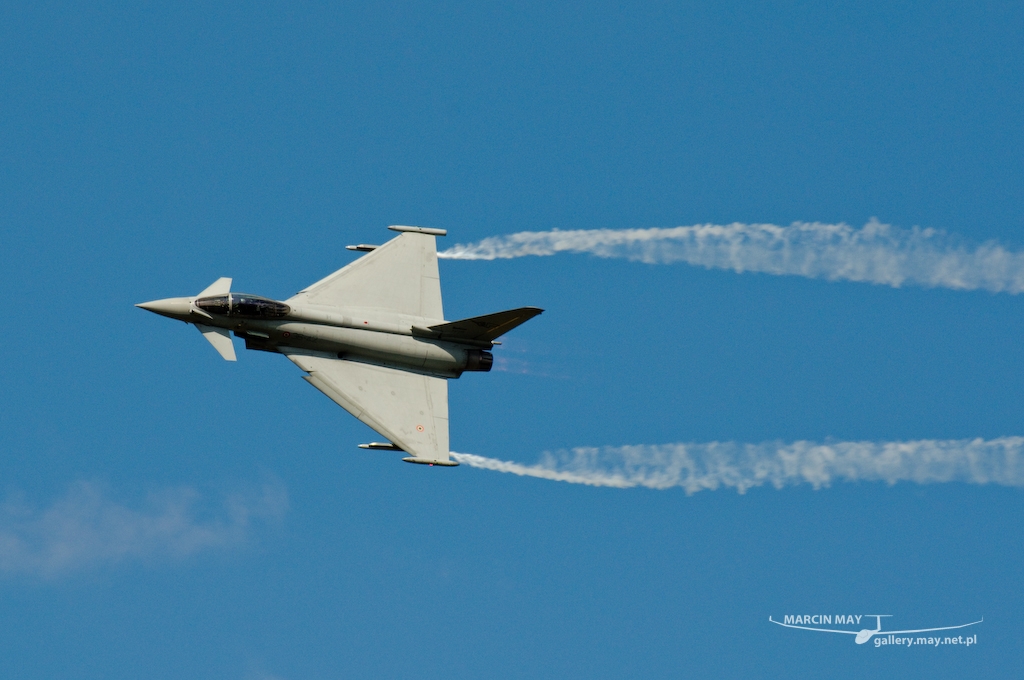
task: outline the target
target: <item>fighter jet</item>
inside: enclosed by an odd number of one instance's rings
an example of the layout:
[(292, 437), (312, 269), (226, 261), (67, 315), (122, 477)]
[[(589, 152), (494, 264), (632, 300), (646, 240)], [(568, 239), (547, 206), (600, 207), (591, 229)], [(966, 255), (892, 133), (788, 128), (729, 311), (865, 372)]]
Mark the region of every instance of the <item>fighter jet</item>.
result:
[(236, 361), (231, 333), (244, 340), (246, 349), (281, 353), (307, 373), (302, 378), (389, 441), (360, 444), (361, 448), (400, 451), (411, 454), (401, 460), (412, 463), (446, 466), (458, 466), (449, 456), (448, 381), (467, 371), (490, 371), (493, 361), (491, 350), (499, 337), (544, 311), (538, 308), (526, 307), (455, 321), (444, 320), (436, 250), (436, 236), (446, 236), (446, 230), (407, 226), (389, 226), (401, 234), (381, 246), (359, 244), (347, 249), (368, 253), (284, 301), (230, 291), (232, 279), (222, 277), (195, 296), (163, 299), (135, 305), (152, 312), (193, 324), (225, 360)]

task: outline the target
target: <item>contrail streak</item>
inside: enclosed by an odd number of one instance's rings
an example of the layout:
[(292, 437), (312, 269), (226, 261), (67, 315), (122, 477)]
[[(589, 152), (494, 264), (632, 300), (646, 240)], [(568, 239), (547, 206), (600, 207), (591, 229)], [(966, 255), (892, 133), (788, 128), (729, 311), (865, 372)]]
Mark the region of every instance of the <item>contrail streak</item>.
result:
[(789, 226), (762, 224), (697, 225), (668, 228), (614, 230), (610, 229), (526, 232), (487, 238), (475, 244), (457, 246), (437, 254), (441, 258), (487, 260), (572, 253), (587, 253), (606, 258), (620, 258), (652, 264), (683, 262), (702, 267), (823, 279), (856, 281), (899, 287), (905, 284), (966, 290), (983, 290), (1016, 294), (1024, 291), (1024, 252), (1012, 252), (992, 241), (972, 246), (943, 231), (934, 229), (903, 229), (872, 220), (858, 230), (845, 224), (795, 223)]
[(767, 483), (777, 488), (809, 482), (815, 489), (828, 486), (834, 481), (911, 481), (921, 484), (957, 481), (978, 484), (1024, 487), (1024, 437), (1006, 437), (997, 439), (927, 440), (900, 442), (768, 442), (757, 444), (741, 444), (733, 442), (690, 443), (573, 449), (544, 453), (537, 464), (528, 465), (470, 454), (451, 452), (452, 459), (473, 467), (564, 482), (618, 488), (643, 487), (654, 489), (682, 488), (687, 494), (731, 486), (741, 492)]

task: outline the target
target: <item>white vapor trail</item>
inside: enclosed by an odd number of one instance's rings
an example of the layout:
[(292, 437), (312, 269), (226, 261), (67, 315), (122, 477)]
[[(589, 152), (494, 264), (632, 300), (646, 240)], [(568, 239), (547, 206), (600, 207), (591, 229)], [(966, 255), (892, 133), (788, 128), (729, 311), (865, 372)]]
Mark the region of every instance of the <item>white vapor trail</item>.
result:
[(470, 454), (451, 452), (452, 459), (472, 467), (571, 483), (619, 488), (640, 487), (655, 489), (682, 488), (687, 494), (729, 486), (742, 493), (752, 487), (770, 484), (776, 488), (803, 483), (819, 488), (828, 486), (834, 481), (911, 481), (921, 484), (957, 481), (971, 483), (1024, 487), (1024, 437), (1006, 437), (997, 439), (927, 440), (900, 442), (811, 442), (743, 444), (732, 442), (690, 443), (573, 449), (544, 453), (537, 464), (527, 465)]
[(992, 241), (972, 246), (961, 243), (956, 237), (937, 229), (905, 229), (883, 224), (874, 219), (858, 230), (845, 224), (797, 223), (787, 226), (760, 224), (699, 225), (662, 228), (615, 230), (609, 229), (527, 232), (487, 238), (475, 244), (458, 245), (437, 254), (441, 258), (483, 260), (552, 255), (559, 253), (587, 253), (606, 258), (621, 258), (651, 264), (683, 262), (704, 267), (823, 279), (856, 281), (899, 287), (906, 284), (964, 290), (983, 290), (1016, 294), (1024, 291), (1024, 252), (1012, 252)]
[(150, 495), (143, 507), (137, 509), (120, 504), (106, 497), (97, 484), (83, 481), (73, 485), (67, 494), (43, 508), (32, 507), (18, 495), (8, 498), (0, 507), (0, 573), (14, 574), (18, 573), (50, 577), (93, 565), (117, 563), (129, 558), (141, 559), (162, 556), (182, 558), (203, 550), (229, 547), (244, 542), (254, 523), (279, 519), (288, 507), (287, 492), (279, 483), (266, 484), (257, 491), (227, 495), (216, 507), (204, 509), (198, 491), (189, 487), (164, 490)]

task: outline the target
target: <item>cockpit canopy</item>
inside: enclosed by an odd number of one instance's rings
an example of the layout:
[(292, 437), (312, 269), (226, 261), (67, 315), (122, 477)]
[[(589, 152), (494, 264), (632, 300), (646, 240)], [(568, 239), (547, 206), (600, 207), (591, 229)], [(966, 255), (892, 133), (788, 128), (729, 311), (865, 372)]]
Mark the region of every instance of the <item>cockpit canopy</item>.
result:
[(290, 311), (290, 307), (286, 304), (266, 298), (252, 295), (237, 293), (228, 294), (201, 298), (195, 301), (195, 306), (212, 315), (228, 316), (238, 318), (280, 318), (286, 316)]

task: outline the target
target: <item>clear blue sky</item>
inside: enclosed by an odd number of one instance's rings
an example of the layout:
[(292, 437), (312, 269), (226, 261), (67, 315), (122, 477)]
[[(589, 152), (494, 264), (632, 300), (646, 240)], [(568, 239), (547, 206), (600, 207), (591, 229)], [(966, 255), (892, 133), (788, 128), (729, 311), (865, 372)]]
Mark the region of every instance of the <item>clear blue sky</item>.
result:
[[(1019, 3), (512, 3), (383, 3), (339, 8), (336, 3), (6, 3), (0, 7), (0, 286), (8, 307), (0, 386), (0, 535), (24, 541), (0, 546), (0, 676), (15, 678), (339, 678), (1016, 677), (1024, 650), (1024, 491), (996, 486), (864, 483), (700, 492), (598, 489), (470, 469), (427, 469), (354, 448), (373, 434), (305, 383), (283, 357), (251, 352), (224, 363), (194, 330), (131, 307), (154, 298), (194, 294), (221, 275), (234, 277), (236, 290), (284, 298), (353, 259), (345, 244), (385, 240), (389, 223), (447, 228), (441, 246), (524, 230), (661, 227), (699, 223), (823, 221), (943, 228), (973, 243), (992, 239), (1024, 251), (1024, 10)], [(704, 441), (960, 439), (1024, 434), (1024, 298), (1005, 294), (886, 287), (561, 255), (505, 261), (440, 263), (446, 313), (452, 319), (530, 304), (548, 311), (511, 334), (500, 355), (524, 370), (469, 375), (451, 384), (452, 449), (530, 463), (544, 451), (570, 447)], [(841, 636), (783, 630), (768, 623), (769, 614), (890, 613), (901, 628), (946, 625), (984, 618), (975, 648), (874, 649)]]

